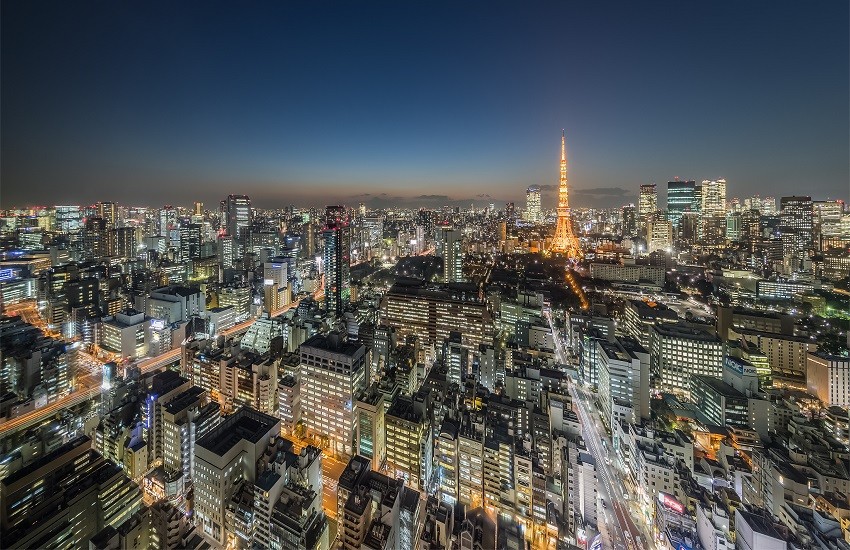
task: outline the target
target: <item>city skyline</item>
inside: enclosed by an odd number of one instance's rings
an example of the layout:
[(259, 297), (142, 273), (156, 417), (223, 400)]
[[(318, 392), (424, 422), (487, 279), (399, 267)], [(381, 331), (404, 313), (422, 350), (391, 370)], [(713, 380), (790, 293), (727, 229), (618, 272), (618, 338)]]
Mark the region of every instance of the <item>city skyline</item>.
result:
[[(256, 206), (313, 205), (366, 202), (371, 208), (520, 203), (529, 184), (541, 186), (544, 209), (554, 209), (557, 198), (556, 132), (566, 127), (573, 207), (615, 207), (636, 201), (639, 184), (658, 183), (662, 205), (666, 180), (727, 178), (732, 196), (795, 194), (803, 183), (812, 197), (848, 199), (847, 79), (846, 4), (806, 13), (789, 4), (676, 8), (622, 7), (632, 16), (609, 22), (598, 7), (537, 5), (519, 15), (502, 5), (487, 10), (374, 6), (327, 8), (279, 7), (264, 14), (233, 13), (221, 4), (199, 14), (187, 7), (167, 12), (162, 4), (141, 12), (129, 6), (56, 6), (46, 14), (31, 4), (3, 5), (3, 80), (2, 207), (106, 201), (153, 206), (217, 201), (231, 193), (247, 194)], [(517, 14), (530, 30), (505, 27), (504, 22)], [(679, 28), (688, 30), (672, 49), (667, 33)]]
[(747, 3), (396, 3), (52, 2), (0, 1), (0, 408), (0, 539), (8, 549), (187, 550), (638, 550), (850, 549), (850, 153), (847, 4)]

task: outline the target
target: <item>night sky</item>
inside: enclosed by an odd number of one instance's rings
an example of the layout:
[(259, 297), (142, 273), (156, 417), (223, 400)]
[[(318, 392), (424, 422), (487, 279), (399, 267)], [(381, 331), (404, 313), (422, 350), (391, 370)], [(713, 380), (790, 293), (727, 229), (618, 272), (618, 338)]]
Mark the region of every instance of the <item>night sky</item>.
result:
[(674, 2), (651, 6), (641, 3), (400, 2), (396, 3), (328, 2), (287, 4), (184, 2), (54, 2), (3, 0), (2, 8), (2, 163), (0, 205), (86, 204), (101, 200), (155, 206), (203, 200), (211, 207), (229, 193), (248, 193), (257, 206), (319, 205), (331, 202), (436, 206), (513, 200), (524, 206), (524, 188), (534, 183), (544, 188), (544, 207), (554, 207), (561, 129), (566, 128), (573, 206), (617, 206), (634, 200), (639, 184), (673, 179), (727, 178), (731, 196), (809, 194), (816, 198), (850, 198), (848, 2)]

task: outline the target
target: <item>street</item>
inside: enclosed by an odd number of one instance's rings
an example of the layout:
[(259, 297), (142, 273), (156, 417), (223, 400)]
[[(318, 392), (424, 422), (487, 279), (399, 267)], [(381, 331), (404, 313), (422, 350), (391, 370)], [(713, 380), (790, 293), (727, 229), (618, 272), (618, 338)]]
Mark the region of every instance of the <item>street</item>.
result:
[[(606, 519), (599, 526), (603, 541), (603, 548), (607, 548), (637, 550), (643, 548), (648, 536), (644, 535), (632, 519), (620, 481), (622, 477), (616, 469), (616, 460), (606, 461), (606, 451), (602, 449), (602, 441), (607, 439), (607, 435), (587, 394), (580, 392), (574, 380), (569, 381), (569, 390), (582, 427), (583, 436), (588, 450), (595, 460), (600, 496), (608, 504), (607, 508), (598, 503), (597, 511)], [(545, 315), (549, 322), (555, 344), (557, 361), (562, 364), (569, 364), (569, 359), (559, 332), (555, 326), (550, 311), (546, 311)]]

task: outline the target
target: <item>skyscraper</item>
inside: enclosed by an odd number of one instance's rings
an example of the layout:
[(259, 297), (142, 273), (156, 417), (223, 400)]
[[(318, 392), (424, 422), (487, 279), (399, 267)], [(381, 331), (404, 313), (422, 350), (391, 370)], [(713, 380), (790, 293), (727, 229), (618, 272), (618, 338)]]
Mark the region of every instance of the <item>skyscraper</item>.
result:
[(725, 179), (719, 179), (717, 180), (703, 180), (701, 187), (701, 211), (704, 216), (725, 216), (726, 207), (727, 183)]
[(702, 244), (709, 246), (721, 246), (725, 244), (726, 230), (726, 207), (727, 185), (725, 178), (716, 180), (706, 180), (702, 181), (700, 198), (701, 202), (700, 228), (699, 233)]
[(692, 212), (696, 185), (694, 181), (676, 181), (667, 182), (667, 204), (668, 220), (672, 223), (674, 228), (678, 227), (681, 218), (684, 212)]
[(621, 214), (622, 232), (624, 236), (636, 236), (637, 232), (637, 223), (636, 208), (634, 204), (630, 204), (628, 205), (624, 205), (621, 209)]
[(325, 276), (324, 286), (325, 294), (325, 308), (326, 312), (337, 316), (341, 316), (350, 298), (350, 227), (343, 206), (327, 206), (326, 211), (326, 224), (323, 233), (324, 245), (323, 260)]
[(505, 219), (509, 226), (515, 225), (516, 219), (516, 211), (515, 206), (513, 202), (510, 202), (505, 204)]
[(252, 218), (251, 211), (251, 206), (249, 197), (244, 195), (229, 195), (226, 202), (227, 220), (227, 233), (234, 238), (235, 250), (237, 257), (241, 258), (245, 251)]
[(167, 247), (179, 248), (179, 228), (176, 209), (170, 205), (166, 205), (159, 211), (159, 235), (166, 238)]
[(552, 251), (558, 253), (564, 254), (571, 259), (581, 258), (581, 251), (578, 240), (573, 231), (571, 213), (568, 194), (567, 161), (565, 147), (565, 134), (562, 130), (560, 168), (559, 191), (559, 200), (557, 210), (557, 223), (552, 245)]
[(365, 347), (361, 344), (356, 344), (346, 341), (338, 332), (327, 335), (315, 335), (303, 343), (300, 348), (301, 371), (303, 375), (302, 399), (305, 425), (312, 433), (326, 439), (335, 453), (352, 454), (355, 431), (355, 399), (365, 388), (366, 373), (365, 360)]
[(443, 281), (447, 283), (460, 282), (464, 280), (463, 273), (463, 263), (464, 255), (462, 245), (462, 234), (460, 230), (449, 227), (442, 227), (438, 229), (440, 253), (443, 259)]
[(780, 231), (782, 238), (783, 255), (787, 262), (793, 257), (791, 269), (796, 271), (800, 266), (799, 262), (807, 257), (808, 250), (812, 248), (814, 240), (813, 233), (813, 204), (810, 196), (788, 196), (780, 198)]
[(96, 259), (107, 255), (107, 245), (108, 241), (106, 220), (100, 217), (86, 218), (83, 234), (83, 246), (84, 254), (87, 259)]
[(641, 229), (645, 228), (650, 216), (658, 210), (657, 193), (656, 184), (645, 184), (640, 186), (639, 195), (638, 210), (639, 218), (638, 222)]
[(540, 222), (542, 218), (541, 207), (541, 195), (539, 186), (533, 185), (528, 187), (526, 193), (526, 202), (525, 221), (532, 223), (536, 223)]
[(180, 238), (180, 257), (182, 261), (186, 261), (190, 259), (196, 259), (200, 257), (202, 239), (201, 232), (202, 228), (201, 224), (187, 223), (184, 222), (180, 224), (179, 232)]
[(98, 217), (104, 219), (108, 228), (112, 228), (116, 227), (118, 219), (116, 203), (107, 201), (105, 202), (98, 202), (97, 207)]

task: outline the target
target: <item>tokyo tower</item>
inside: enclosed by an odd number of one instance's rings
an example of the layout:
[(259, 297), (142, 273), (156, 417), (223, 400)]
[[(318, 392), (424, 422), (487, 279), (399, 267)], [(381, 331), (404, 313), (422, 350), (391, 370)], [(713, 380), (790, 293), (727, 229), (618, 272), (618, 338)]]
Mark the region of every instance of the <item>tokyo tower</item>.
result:
[(563, 254), (572, 259), (579, 259), (582, 255), (578, 240), (573, 231), (568, 195), (567, 178), (567, 165), (565, 147), (565, 134), (562, 130), (560, 171), (559, 200), (557, 210), (557, 224), (551, 248), (551, 252)]

